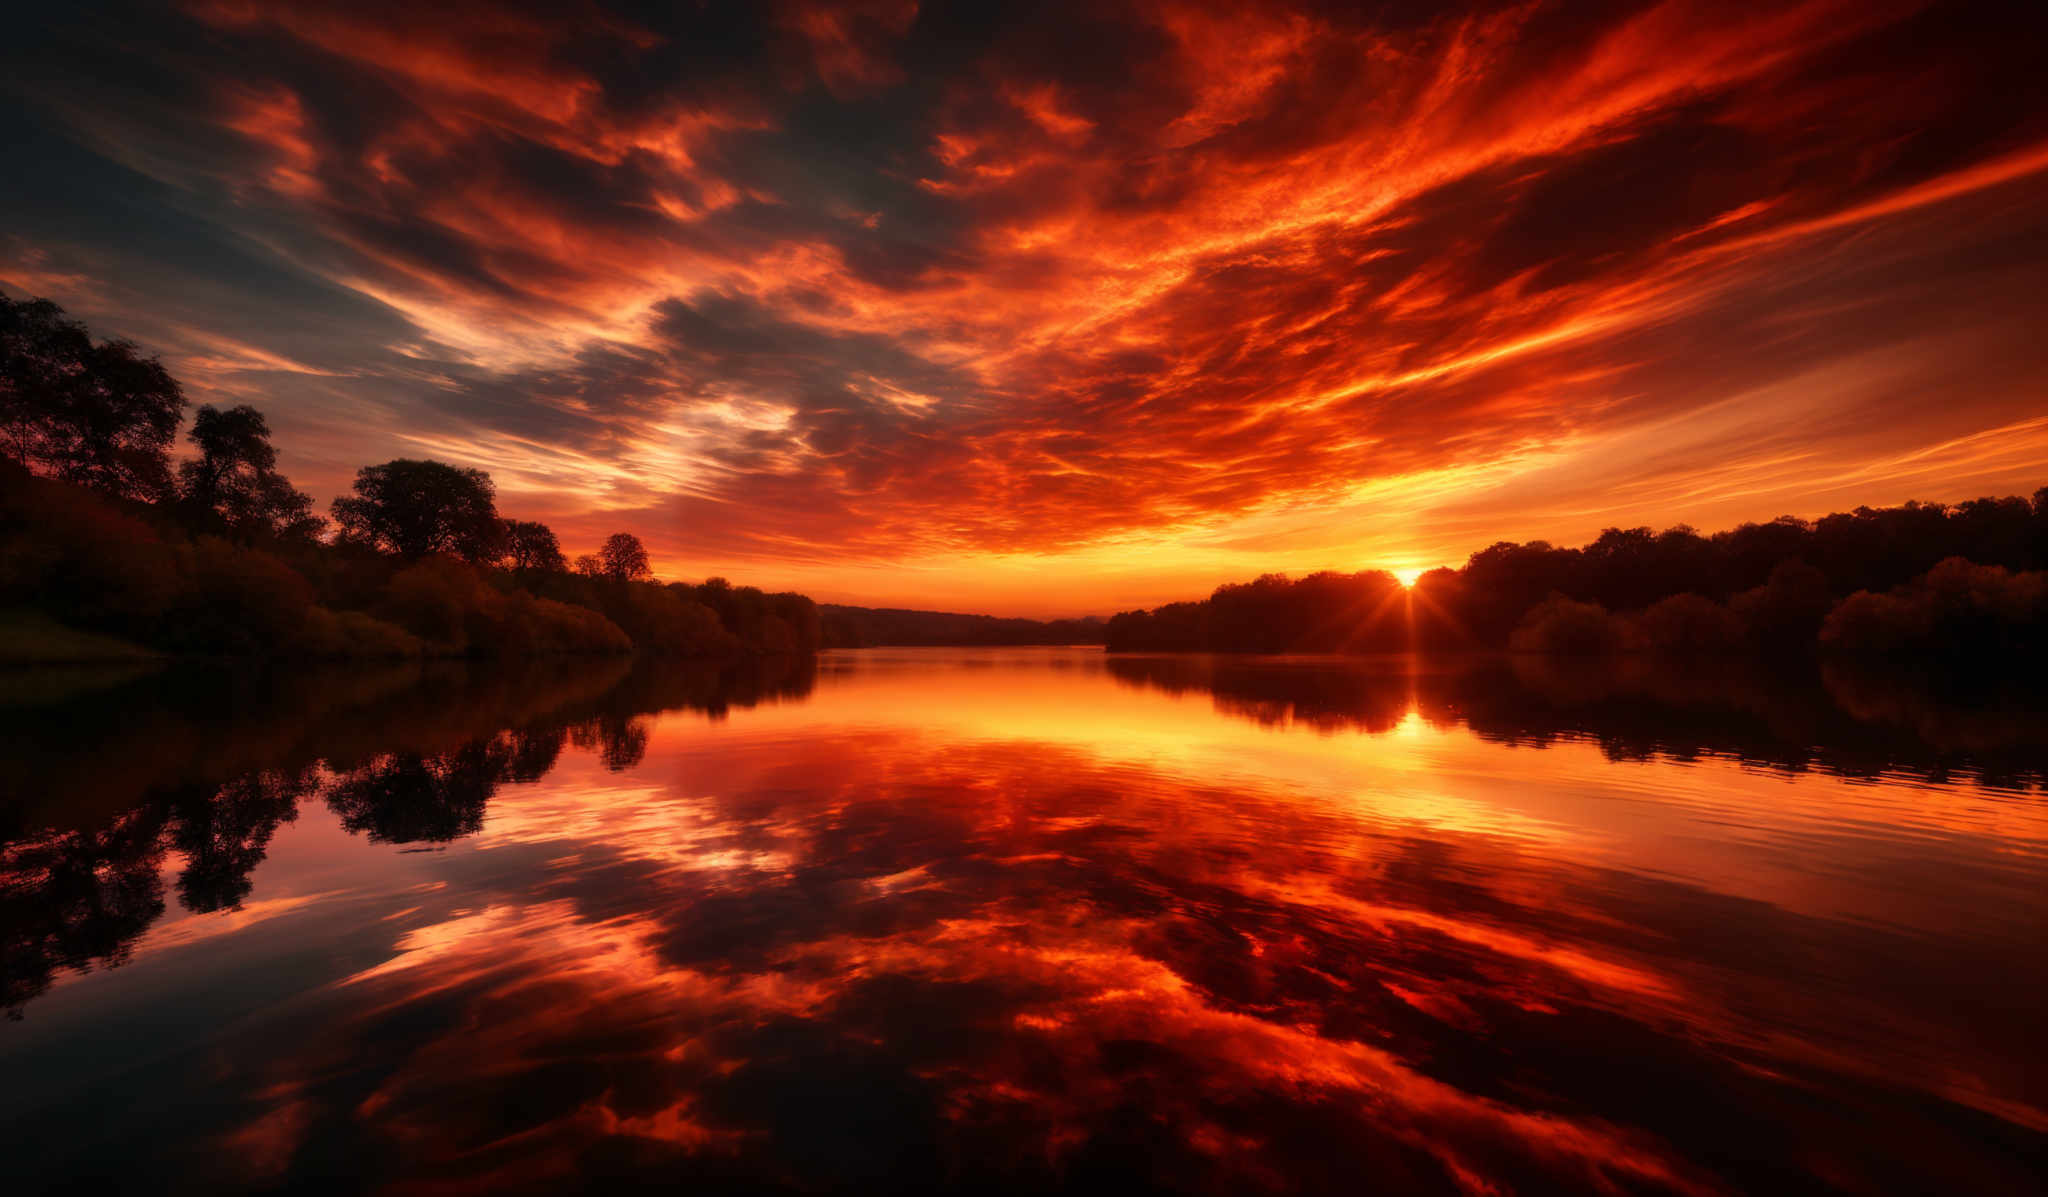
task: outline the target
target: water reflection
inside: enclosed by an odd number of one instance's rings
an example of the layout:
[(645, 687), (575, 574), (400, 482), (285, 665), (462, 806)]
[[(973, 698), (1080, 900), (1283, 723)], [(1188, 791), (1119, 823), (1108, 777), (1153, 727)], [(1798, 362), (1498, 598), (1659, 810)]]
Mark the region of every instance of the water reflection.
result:
[[(5, 860), (9, 1004), (48, 989), (0, 1039), (0, 1067), (40, 1081), (0, 1099), (0, 1125), (43, 1144), (54, 1175), (120, 1180), (157, 1168), (235, 1188), (353, 1177), (346, 1185), (533, 1189), (672, 1179), (731, 1189), (1334, 1191), (1369, 1183), (1387, 1191), (2028, 1191), (2048, 1121), (2039, 1070), (2044, 821), (2037, 796), (1975, 783), (2040, 784), (2024, 741), (1939, 742), (1849, 710), (1824, 688), (1737, 699), (1735, 683), (1520, 675), (1501, 661), (1434, 667), (996, 652), (828, 656), (821, 678), (441, 678), (352, 707), (355, 731), (284, 720), (219, 757), (241, 769), (209, 781), (191, 756), (165, 762), (184, 782), (109, 770), (82, 805), (111, 817), (16, 836)], [(176, 875), (181, 911), (166, 914), (165, 875)]]
[(1611, 760), (1687, 760), (1711, 753), (1792, 772), (1815, 769), (1858, 778), (1904, 771), (1938, 783), (1961, 773), (1994, 786), (2039, 789), (2048, 778), (2048, 696), (2038, 692), (1944, 695), (1911, 685), (1910, 679), (1797, 663), (1776, 674), (1748, 666), (1719, 669), (1634, 657), (1585, 663), (1531, 655), (1461, 658), (1389, 658), (1367, 663), (1334, 658), (1255, 658), (1195, 655), (1106, 657), (1105, 667), (1119, 682), (1173, 693), (1211, 694), (1217, 711), (1267, 726), (1385, 733), (1413, 713), (1444, 727), (1464, 726), (1489, 741), (1540, 746), (1573, 736), (1597, 740)]
[(240, 909), (277, 827), (297, 818), (300, 801), (319, 794), (346, 830), (383, 843), (443, 842), (481, 830), (487, 805), (502, 783), (539, 781), (553, 768), (566, 741), (597, 752), (614, 771), (632, 767), (646, 751), (648, 716), (663, 710), (695, 710), (720, 718), (734, 707), (806, 695), (815, 679), (813, 662), (778, 660), (739, 668), (630, 671), (622, 662), (510, 670), (457, 664), (290, 674), (233, 672), (19, 674), (6, 679), (11, 734), (3, 765), (14, 785), (0, 804), (0, 825), (16, 829), (0, 847), (0, 1008), (13, 1020), (59, 969), (119, 965), (135, 939), (163, 914), (166, 851), (182, 858), (175, 886), (184, 909), (197, 913)]

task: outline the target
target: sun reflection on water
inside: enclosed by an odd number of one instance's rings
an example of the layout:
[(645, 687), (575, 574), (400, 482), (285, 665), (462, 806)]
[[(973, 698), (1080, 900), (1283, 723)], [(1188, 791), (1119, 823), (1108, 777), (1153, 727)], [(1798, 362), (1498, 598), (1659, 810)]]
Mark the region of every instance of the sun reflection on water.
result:
[[(155, 1000), (192, 1028), (105, 1084), (191, 1087), (205, 1096), (159, 1127), (112, 1122), (144, 1162), (204, 1155), (196, 1170), (228, 1186), (288, 1183), (351, 1151), (366, 1173), (413, 1185), (537, 1189), (591, 1177), (712, 1179), (739, 1187), (1324, 1189), (1368, 1167), (1394, 1190), (1726, 1191), (1767, 1187), (1789, 1167), (1876, 1192), (1960, 1175), (1982, 1190), (2024, 1189), (2026, 1148), (2048, 1131), (2031, 1059), (2048, 818), (2037, 803), (1970, 786), (1851, 781), (1711, 755), (1622, 757), (1592, 735), (1477, 735), (1475, 699), (1409, 662), (1363, 679), (1318, 661), (1161, 668), (1084, 653), (881, 653), (828, 661), (804, 700), (724, 709), (613, 710), (554, 740), (534, 724), (412, 764), (389, 756), (315, 773), (236, 912), (167, 918), (139, 936), (119, 969), (60, 975), (0, 1054), (21, 1075), (58, 1075), (82, 1033), (107, 1037)], [(5, 1109), (77, 1159), (92, 1135), (17, 1096)], [(244, 1019), (212, 1022), (249, 983), (276, 995)], [(401, 781), (432, 818), (370, 784)], [(175, 884), (184, 849), (148, 864)]]

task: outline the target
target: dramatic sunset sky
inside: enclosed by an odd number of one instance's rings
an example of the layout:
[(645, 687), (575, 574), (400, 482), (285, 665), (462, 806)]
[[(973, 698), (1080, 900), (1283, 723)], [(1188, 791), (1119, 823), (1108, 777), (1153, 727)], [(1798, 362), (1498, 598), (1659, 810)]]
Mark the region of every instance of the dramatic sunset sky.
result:
[(1096, 613), (1188, 596), (1264, 571), (1453, 565), (1495, 538), (1585, 540), (1609, 524), (1730, 523), (1916, 498), (1951, 501), (2048, 485), (2048, 63), (2036, 5), (1848, 1), (1302, 6), (1083, 3), (1000, 17), (992, 4), (493, 4), (196, 0), (176, 6), (62, 5), (0, 47), (0, 291), (50, 297), (95, 328), (160, 352), (197, 402), (258, 404), (270, 416), (286, 472), (325, 504), (363, 463), (423, 455), (488, 469), (505, 515), (549, 521), (573, 553), (620, 528), (641, 534), (665, 577), (725, 576), (841, 601), (1042, 615)]

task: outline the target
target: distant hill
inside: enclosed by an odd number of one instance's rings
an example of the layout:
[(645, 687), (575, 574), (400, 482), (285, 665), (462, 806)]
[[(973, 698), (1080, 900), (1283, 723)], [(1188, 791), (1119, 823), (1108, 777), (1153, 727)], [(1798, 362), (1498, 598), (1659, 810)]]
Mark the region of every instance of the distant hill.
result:
[(1105, 639), (1105, 622), (1099, 617), (1045, 621), (983, 615), (900, 609), (870, 608), (824, 604), (819, 607), (823, 648), (844, 648), (891, 646), (964, 646), (1102, 644)]

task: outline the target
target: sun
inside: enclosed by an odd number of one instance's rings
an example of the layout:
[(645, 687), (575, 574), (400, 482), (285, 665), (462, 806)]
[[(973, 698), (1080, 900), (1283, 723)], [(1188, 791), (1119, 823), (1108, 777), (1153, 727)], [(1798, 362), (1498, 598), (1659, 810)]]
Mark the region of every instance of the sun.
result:
[(1404, 588), (1412, 588), (1418, 579), (1426, 570), (1422, 567), (1404, 567), (1390, 570)]

